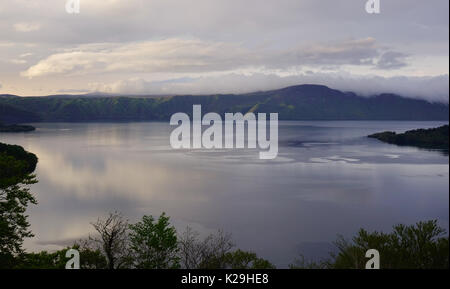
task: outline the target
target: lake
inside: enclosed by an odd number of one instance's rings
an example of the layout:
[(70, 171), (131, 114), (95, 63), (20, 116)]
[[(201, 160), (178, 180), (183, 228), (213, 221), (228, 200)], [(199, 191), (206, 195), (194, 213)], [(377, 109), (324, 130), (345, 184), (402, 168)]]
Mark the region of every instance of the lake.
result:
[(0, 134), (0, 142), (17, 144), (36, 154), (39, 160), (36, 172), (39, 183), (31, 186), (40, 204), (28, 208), (32, 230), (36, 236), (26, 241), (25, 246), (30, 250), (57, 249), (93, 232), (90, 223), (114, 210), (120, 211), (133, 223), (145, 214), (157, 216), (166, 211), (179, 233), (188, 225), (205, 235), (220, 229), (231, 233), (238, 248), (253, 251), (280, 267), (285, 267), (301, 253), (308, 258), (324, 257), (333, 248), (330, 244), (339, 233), (349, 238), (362, 227), (369, 230), (390, 231), (393, 225), (399, 223), (411, 224), (421, 220), (437, 219), (442, 227), (449, 229), (449, 157), (439, 152), (387, 144), (365, 137), (373, 133), (389, 130), (403, 132), (410, 129), (437, 127), (448, 122), (356, 121), (297, 121), (279, 123), (279, 154), (275, 160), (260, 160), (256, 149), (222, 150), (173, 150), (168, 142), (172, 127), (162, 122), (124, 123), (36, 123), (37, 130), (30, 133)]

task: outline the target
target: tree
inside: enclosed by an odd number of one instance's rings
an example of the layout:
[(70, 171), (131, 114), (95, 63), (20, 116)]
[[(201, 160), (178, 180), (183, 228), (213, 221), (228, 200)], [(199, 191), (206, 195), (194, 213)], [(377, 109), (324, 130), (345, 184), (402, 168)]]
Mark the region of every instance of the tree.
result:
[(127, 236), (128, 225), (128, 221), (124, 219), (120, 213), (116, 212), (112, 213), (109, 213), (108, 217), (104, 220), (99, 218), (96, 222), (92, 224), (99, 236), (89, 238), (94, 249), (99, 250), (106, 257), (108, 269), (118, 269), (127, 268), (131, 262), (129, 253), (128, 234)]
[(229, 269), (275, 269), (275, 266), (267, 260), (258, 257), (256, 253), (244, 251), (239, 249), (233, 252), (226, 253), (224, 257), (224, 268)]
[(268, 261), (258, 257), (255, 253), (239, 250), (231, 251), (235, 245), (230, 234), (226, 233), (219, 229), (215, 234), (211, 234), (202, 240), (199, 240), (199, 233), (188, 227), (187, 228), (179, 238), (179, 252), (181, 267), (188, 269), (270, 269), (276, 267)]
[(350, 242), (340, 235), (334, 243), (338, 252), (331, 253), (330, 258), (318, 261), (305, 260), (303, 256), (288, 267), (295, 269), (364, 269), (368, 259), (364, 256), (369, 249), (376, 249), (380, 254), (380, 268), (385, 269), (449, 269), (449, 239), (444, 229), (439, 227), (436, 220), (419, 222), (414, 225), (407, 226), (401, 224), (393, 227), (393, 232), (389, 233), (378, 232), (376, 231), (370, 233), (362, 228)]
[(60, 254), (59, 251), (51, 253), (46, 251), (42, 251), (37, 253), (24, 253), (17, 261), (14, 267), (16, 269), (64, 269), (65, 267), (64, 259), (59, 258)]
[(166, 217), (165, 213), (162, 213), (157, 222), (152, 216), (144, 216), (140, 222), (129, 226), (131, 231), (130, 234), (131, 249), (133, 253), (135, 267), (141, 269), (156, 269), (179, 268), (179, 262), (176, 231), (174, 227), (169, 225), (169, 217)]
[(25, 214), (25, 212), (29, 204), (37, 204), (35, 197), (31, 194), (29, 186), (37, 182), (35, 176), (31, 174), (34, 170), (36, 166), (37, 160), (36, 156), (27, 152), (18, 146), (6, 145), (0, 143), (0, 268), (11, 268), (14, 264), (16, 257), (23, 253), (22, 245), (25, 238), (34, 236), (28, 228), (30, 225)]
[(231, 234), (227, 234), (220, 230), (215, 234), (211, 234), (202, 240), (199, 239), (199, 233), (193, 230), (188, 226), (181, 236), (179, 238), (179, 245), (178, 243), (181, 267), (188, 269), (222, 268), (225, 261), (224, 259), (226, 254), (229, 253), (234, 246), (231, 236)]
[(381, 260), (381, 268), (388, 269), (418, 269), (449, 268), (449, 239), (444, 229), (439, 227), (436, 220), (419, 222), (414, 225), (408, 226), (400, 224), (393, 227), (393, 233), (374, 232), (370, 233), (365, 230), (361, 229), (356, 237), (353, 238), (353, 242), (349, 242), (341, 237), (336, 243), (339, 252), (334, 257), (334, 262), (329, 266), (332, 268), (364, 268), (367, 261), (365, 257), (365, 252), (370, 249), (376, 249), (379, 251)]
[(187, 269), (197, 269), (202, 261), (204, 255), (203, 253), (204, 249), (203, 242), (198, 241), (199, 233), (191, 228), (192, 227), (187, 226), (185, 231), (179, 236), (178, 241), (179, 254), (180, 264), (182, 268)]
[(218, 230), (216, 234), (211, 234), (205, 238), (201, 244), (201, 261), (198, 267), (200, 269), (220, 269), (226, 267), (226, 262), (225, 258), (227, 253), (231, 252), (231, 249), (235, 246), (234, 241), (233, 243), (231, 234), (223, 232), (222, 230)]
[(66, 263), (68, 260), (65, 253), (70, 249), (76, 249), (80, 254), (80, 269), (103, 269), (107, 268), (107, 260), (99, 250), (93, 250), (87, 247), (75, 244), (71, 247), (70, 247), (50, 253), (46, 251), (42, 251), (37, 253), (24, 253), (15, 267), (19, 269), (65, 269)]
[[(80, 269), (108, 269), (108, 263), (106, 258), (99, 249), (90, 248), (88, 242), (81, 242), (81, 244), (75, 243), (72, 248), (78, 250), (80, 254)], [(69, 248), (67, 248), (63, 251), (61, 256), (65, 256), (66, 252)]]

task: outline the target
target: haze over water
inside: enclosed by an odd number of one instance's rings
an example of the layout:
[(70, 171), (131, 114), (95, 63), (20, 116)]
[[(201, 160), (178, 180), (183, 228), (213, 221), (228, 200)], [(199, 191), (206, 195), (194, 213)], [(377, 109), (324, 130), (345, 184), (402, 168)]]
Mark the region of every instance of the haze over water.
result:
[(365, 137), (372, 133), (390, 130), (401, 132), (411, 129), (436, 127), (447, 122), (337, 121), (279, 122), (279, 152), (276, 160), (259, 160), (259, 149), (221, 150), (174, 150), (170, 147), (169, 138), (172, 128), (166, 123), (153, 122), (135, 123), (37, 123), (35, 132), (23, 134), (0, 134), (0, 142), (20, 145), (37, 155), (39, 160), (36, 172), (39, 183), (32, 187), (40, 204), (28, 208), (34, 238), (25, 242), (28, 250), (57, 249), (93, 232), (90, 223), (114, 210), (121, 211), (132, 223), (145, 214), (157, 216), (163, 212), (167, 213), (180, 234), (187, 225), (205, 234), (221, 229), (232, 234), (238, 248), (254, 251), (280, 267), (285, 267), (301, 253), (308, 257), (324, 257), (332, 248), (329, 244), (339, 234), (350, 237), (361, 228), (388, 231), (397, 223), (411, 224), (421, 220), (438, 219), (439, 225), (449, 230), (449, 157), (439, 152), (387, 144)]

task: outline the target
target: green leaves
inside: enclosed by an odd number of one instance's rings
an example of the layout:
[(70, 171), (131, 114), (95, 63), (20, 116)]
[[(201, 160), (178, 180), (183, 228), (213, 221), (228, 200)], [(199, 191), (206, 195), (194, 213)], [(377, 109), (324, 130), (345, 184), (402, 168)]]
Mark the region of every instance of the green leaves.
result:
[(148, 98), (126, 97), (103, 97), (99, 96), (85, 97), (20, 97), (0, 98), (0, 121), (11, 122), (57, 121), (121, 121), (168, 120), (173, 113), (180, 112), (190, 113), (193, 104), (199, 104), (210, 112), (216, 112), (222, 115), (226, 112), (240, 112), (244, 114), (248, 112), (258, 113), (279, 112), (279, 120), (448, 120), (448, 104), (432, 103), (422, 100), (404, 98), (397, 95), (381, 95), (368, 98), (316, 85), (300, 85), (277, 90), (244, 94), (218, 95), (179, 95), (171, 97)]
[(173, 226), (170, 226), (169, 218), (163, 213), (156, 222), (152, 216), (143, 216), (141, 222), (129, 226), (131, 231), (129, 235), (136, 268), (143, 269), (155, 269), (178, 268), (179, 264), (176, 230)]
[(273, 269), (276, 267), (268, 261), (264, 259), (257, 257), (256, 253), (244, 251), (239, 249), (235, 251), (227, 253), (224, 257), (225, 263), (225, 268), (236, 269)]
[(35, 176), (30, 173), (34, 171), (37, 161), (36, 156), (27, 152), (18, 146), (0, 144), (0, 268), (10, 268), (17, 256), (23, 253), (22, 245), (25, 238), (34, 236), (28, 229), (30, 225), (27, 220), (25, 212), (29, 204), (36, 204), (37, 202), (35, 198), (30, 191), (29, 185), (36, 183)]
[(46, 251), (42, 251), (37, 253), (26, 253), (22, 254), (15, 264), (15, 268), (22, 269), (64, 269), (67, 261), (66, 252), (70, 249), (75, 249), (79, 251), (80, 255), (80, 269), (107, 269), (107, 260), (99, 250), (95, 250), (76, 244), (72, 246), (52, 253)]
[(370, 249), (375, 249), (380, 252), (381, 268), (388, 269), (417, 269), (448, 268), (449, 264), (449, 240), (444, 229), (439, 227), (436, 220), (430, 220), (432, 221), (420, 222), (414, 225), (408, 226), (400, 224), (393, 227), (393, 232), (388, 234), (386, 233), (374, 232), (370, 233), (362, 229), (359, 231), (358, 235), (353, 238), (353, 242), (348, 242), (341, 238), (335, 243), (339, 251), (331, 265), (332, 268), (364, 268), (367, 260), (364, 256), (366, 251)]

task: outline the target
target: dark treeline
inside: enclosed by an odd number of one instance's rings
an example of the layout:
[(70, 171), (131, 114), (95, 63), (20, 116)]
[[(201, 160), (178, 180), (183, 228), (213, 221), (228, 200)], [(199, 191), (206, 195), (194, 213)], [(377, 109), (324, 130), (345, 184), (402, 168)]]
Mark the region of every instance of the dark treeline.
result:
[(74, 245), (58, 251), (50, 253), (45, 251), (37, 253), (25, 253), (17, 258), (14, 268), (32, 268), (63, 269), (68, 259), (65, 256), (67, 250), (73, 248), (78, 250), (80, 254), (80, 268), (85, 269), (176, 269), (180, 268), (193, 269), (214, 269), (218, 268), (253, 269), (269, 269), (275, 267), (267, 261), (258, 257), (255, 253), (234, 249), (234, 244), (230, 235), (219, 230), (214, 234), (209, 235), (204, 238), (200, 238), (198, 233), (187, 227), (182, 234), (178, 235), (174, 227), (170, 225), (169, 218), (163, 213), (157, 220), (150, 216), (143, 216), (141, 220), (135, 224), (131, 224), (119, 213), (110, 213), (105, 219), (99, 219), (92, 224), (96, 230), (96, 234), (86, 239), (79, 240)]
[(12, 132), (25, 132), (34, 131), (35, 129), (35, 127), (28, 125), (21, 125), (15, 124), (7, 125), (0, 123), (0, 133), (3, 132), (11, 133)]
[(192, 106), (200, 103), (204, 112), (215, 112), (222, 115), (227, 112), (279, 113), (279, 120), (449, 120), (449, 109), (448, 104), (432, 103), (422, 100), (407, 98), (392, 94), (383, 94), (371, 97), (364, 97), (348, 92), (343, 92), (319, 85), (300, 85), (277, 90), (244, 94), (212, 95), (182, 95), (167, 97), (126, 97), (72, 96), (26, 97), (0, 96), (0, 122), (11, 123), (20, 123), (44, 121), (51, 122), (126, 121), (143, 121), (162, 120), (167, 121), (171, 115), (177, 112), (192, 114)]
[(449, 125), (445, 125), (437, 128), (425, 129), (419, 129), (407, 131), (405, 133), (397, 134), (394, 132), (387, 131), (370, 135), (368, 137), (377, 139), (381, 141), (402, 146), (415, 146), (420, 148), (431, 149), (436, 149), (446, 151), (448, 154), (449, 148)]
[[(91, 224), (95, 230), (95, 234), (80, 240), (64, 249), (53, 252), (26, 252), (23, 247), (24, 238), (33, 237), (25, 212), (28, 204), (38, 204), (29, 186), (37, 182), (33, 174), (38, 158), (19, 146), (0, 144), (0, 267), (13, 269), (30, 268), (64, 269), (67, 261), (66, 252), (72, 248), (80, 252), (80, 267), (84, 269), (123, 269), (127, 268), (150, 269), (173, 269), (177, 268), (196, 269), (265, 269), (276, 268), (273, 264), (251, 252), (237, 249), (230, 234), (220, 231), (202, 238), (199, 233), (188, 227), (179, 234), (170, 223), (170, 218), (163, 213), (157, 218), (147, 214), (135, 223), (131, 223), (118, 212), (111, 213), (105, 218), (100, 218)], [(411, 226), (395, 225), (392, 233), (374, 232), (370, 233), (362, 229), (351, 241), (340, 236), (335, 243), (337, 251), (327, 259), (318, 262), (307, 260), (299, 256), (289, 268), (326, 268), (330, 269), (351, 268), (364, 268), (366, 263), (365, 252), (369, 249), (378, 249), (381, 257), (381, 268), (391, 269), (396, 268), (449, 268), (449, 239), (444, 229), (440, 228), (435, 221), (426, 221)]]
[(24, 238), (32, 237), (33, 235), (29, 229), (29, 224), (25, 213), (28, 205), (37, 203), (36, 199), (30, 191), (30, 185), (37, 182), (35, 176), (31, 173), (35, 170), (37, 162), (37, 157), (33, 154), (26, 152), (22, 147), (13, 145), (8, 145), (0, 143), (0, 268), (9, 268), (17, 262), (17, 258), (24, 253), (22, 246)]

